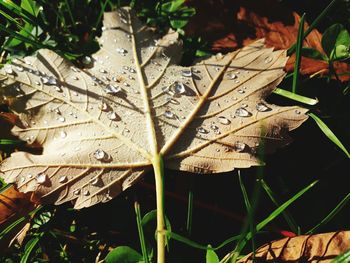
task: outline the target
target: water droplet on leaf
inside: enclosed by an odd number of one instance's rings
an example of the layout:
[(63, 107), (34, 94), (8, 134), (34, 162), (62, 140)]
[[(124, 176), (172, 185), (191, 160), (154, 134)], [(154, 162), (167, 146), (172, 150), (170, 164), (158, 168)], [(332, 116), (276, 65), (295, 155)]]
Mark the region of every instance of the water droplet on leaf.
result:
[(198, 127), (196, 130), (200, 133), (204, 134), (208, 134), (209, 132), (209, 131), (202, 127)]
[(263, 103), (258, 103), (256, 106), (257, 111), (262, 112), (270, 111), (272, 109), (268, 107)]
[(101, 149), (97, 149), (94, 153), (93, 155), (95, 159), (102, 161), (102, 160), (106, 160), (108, 158), (108, 154), (104, 151)]
[(242, 108), (238, 108), (235, 112), (235, 116), (240, 117), (250, 117), (252, 114), (248, 111), (245, 109), (241, 107)]
[(192, 74), (191, 69), (185, 69), (187, 70), (182, 70), (181, 75), (185, 77), (192, 77)]
[(59, 179), (59, 183), (65, 183), (67, 180), (67, 176), (61, 176)]
[(47, 181), (48, 178), (46, 174), (44, 173), (40, 173), (36, 175), (35, 180), (38, 182), (36, 183), (43, 184)]
[(227, 118), (223, 116), (218, 116), (217, 118), (218, 122), (224, 125), (227, 125), (231, 123), (231, 121)]
[(236, 142), (234, 145), (234, 147), (235, 151), (239, 152), (243, 152), (245, 150), (246, 146), (246, 144), (241, 142)]

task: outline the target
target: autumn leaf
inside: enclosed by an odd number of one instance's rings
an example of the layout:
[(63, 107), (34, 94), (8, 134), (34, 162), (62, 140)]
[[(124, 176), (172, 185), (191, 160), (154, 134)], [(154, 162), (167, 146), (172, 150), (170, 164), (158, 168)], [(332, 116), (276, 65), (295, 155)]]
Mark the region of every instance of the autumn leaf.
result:
[(35, 204), (30, 201), (30, 197), (28, 194), (24, 194), (15, 190), (13, 186), (9, 186), (0, 193), (0, 225), (9, 220), (13, 217), (21, 215), (25, 215), (29, 212), (33, 210), (35, 206)]
[(20, 117), (20, 121), (11, 132), (29, 143), (39, 143), (43, 148), (42, 154), (30, 154), (26, 152), (15, 152), (1, 164), (2, 177), (9, 183), (15, 183), (20, 191), (27, 192), (33, 191), (45, 203), (52, 202), (56, 204), (73, 201), (77, 209), (108, 201), (133, 184), (148, 170), (163, 161), (168, 168), (199, 173), (218, 173), (262, 164), (257, 155), (258, 144), (264, 139), (267, 151), (271, 151), (290, 142), (287, 131), (296, 128), (307, 119), (306, 110), (297, 106), (285, 107), (269, 104), (264, 100), (275, 88), (285, 76), (283, 68), (287, 60), (286, 52), (265, 48), (262, 39), (235, 52), (209, 57), (190, 67), (181, 67), (176, 64), (181, 57), (181, 45), (177, 33), (171, 32), (159, 39), (152, 30), (141, 23), (130, 8), (122, 8), (115, 12), (105, 13), (103, 32), (99, 40), (101, 48), (97, 53), (84, 59), (85, 68), (79, 69), (51, 50), (39, 50), (36, 56), (15, 60), (12, 65), (6, 65), (1, 71), (1, 89), (4, 96), (17, 98), (10, 108)]
[[(209, 1), (205, 2), (196, 0), (189, 0), (188, 4), (195, 7), (197, 11), (195, 16), (190, 21), (186, 28), (186, 33), (193, 36), (201, 36), (208, 42), (211, 49), (216, 52), (227, 52), (250, 44), (258, 39), (265, 38), (267, 46), (277, 49), (287, 49), (297, 42), (298, 29), (300, 20), (300, 15), (279, 2), (274, 0), (252, 1)], [(324, 75), (329, 73), (328, 64), (326, 61), (303, 57), (300, 69), (301, 74), (310, 75), (317, 73)], [(322, 35), (316, 28), (304, 40), (303, 46), (315, 49), (324, 54), (321, 43)], [(343, 81), (349, 80), (350, 76), (342, 74), (350, 70), (349, 64), (341, 62), (335, 62), (334, 66), (337, 73)], [(293, 72), (295, 60), (295, 55), (292, 55), (286, 65), (286, 71)], [(305, 26), (307, 29), (308, 25), (306, 22)]]
[(253, 254), (250, 254), (238, 261), (238, 263), (263, 262), (323, 262), (321, 263), (331, 262), (336, 257), (349, 249), (350, 249), (350, 231), (340, 231), (338, 232), (334, 232), (322, 234), (310, 235), (303, 235), (290, 238), (286, 238), (266, 244), (256, 250), (255, 255), (255, 260), (253, 260)]

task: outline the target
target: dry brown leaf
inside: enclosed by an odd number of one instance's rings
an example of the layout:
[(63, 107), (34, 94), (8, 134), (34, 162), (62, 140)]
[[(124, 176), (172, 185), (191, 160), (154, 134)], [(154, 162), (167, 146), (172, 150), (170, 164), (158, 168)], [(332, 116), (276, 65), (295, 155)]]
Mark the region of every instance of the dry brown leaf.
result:
[(30, 195), (26, 194), (16, 191), (12, 185), (4, 190), (0, 194), (0, 225), (15, 217), (17, 218), (26, 214), (34, 209), (35, 205), (30, 200)]
[(254, 262), (252, 253), (237, 262), (238, 263), (263, 262), (321, 262), (323, 263), (330, 262), (337, 256), (350, 249), (350, 231), (342, 231), (336, 232), (313, 235), (303, 235), (290, 238), (286, 238), (266, 244), (256, 250)]
[(134, 183), (154, 162), (159, 155), (163, 156), (166, 167), (200, 173), (217, 173), (261, 164), (256, 153), (260, 141), (264, 138), (270, 151), (289, 142), (286, 132), (297, 127), (307, 119), (306, 110), (299, 107), (280, 107), (263, 101), (285, 76), (283, 68), (287, 60), (286, 52), (265, 48), (261, 40), (233, 53), (211, 57), (187, 68), (176, 65), (181, 57), (181, 44), (176, 33), (170, 32), (162, 38), (157, 38), (152, 30), (141, 24), (130, 8), (123, 8), (116, 12), (106, 13), (104, 17), (104, 30), (100, 39), (101, 49), (93, 56), (93, 60), (85, 59), (86, 68), (78, 69), (51, 50), (40, 50), (36, 57), (27, 57), (3, 68), (1, 85), (6, 96), (18, 97), (11, 109), (20, 116), (21, 122), (12, 132), (29, 143), (37, 142), (43, 146), (43, 155), (34, 155), (18, 151), (1, 164), (2, 175), (7, 182), (15, 182), (19, 190), (26, 192), (33, 191), (44, 201), (59, 204), (72, 200), (77, 208), (87, 207), (100, 202), (106, 202)]
[[(289, 9), (278, 1), (274, 0), (246, 1), (248, 0), (216, 1), (211, 1), (189, 0), (188, 4), (196, 7), (197, 12), (186, 28), (186, 32), (191, 35), (202, 36), (206, 40), (210, 42), (210, 46), (212, 50), (217, 52), (228, 51), (242, 47), (262, 38), (266, 38), (266, 45), (278, 49), (287, 49), (296, 43), (300, 18), (298, 14)], [(323, 61), (307, 58), (303, 58), (301, 65), (300, 72), (306, 75), (310, 75), (318, 72), (322, 75), (328, 74), (328, 64)], [(308, 35), (302, 46), (316, 49), (324, 54), (321, 44), (322, 33), (315, 29)], [(341, 74), (350, 71), (350, 65), (346, 63), (336, 62), (335, 68), (342, 81), (349, 80), (350, 76)], [(289, 72), (294, 70), (295, 54), (287, 61), (286, 70)], [(305, 27), (308, 27), (307, 22)]]

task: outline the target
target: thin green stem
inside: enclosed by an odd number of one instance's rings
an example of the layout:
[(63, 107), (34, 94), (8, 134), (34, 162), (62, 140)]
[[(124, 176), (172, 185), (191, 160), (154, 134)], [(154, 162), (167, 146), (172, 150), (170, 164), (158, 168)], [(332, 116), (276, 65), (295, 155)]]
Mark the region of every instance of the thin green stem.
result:
[(74, 28), (76, 23), (74, 17), (75, 16), (73, 16), (71, 8), (69, 3), (68, 0), (65, 0), (65, 3), (67, 7), (68, 13), (72, 23), (72, 25)]
[[(329, 12), (337, 1), (338, 0), (333, 0), (317, 17), (311, 24), (305, 32), (303, 38), (305, 39), (316, 27), (319, 23)], [(296, 48), (296, 44), (293, 44), (288, 50), (287, 55), (288, 53), (288, 57), (289, 56), (294, 53), (294, 52)]]
[(157, 217), (157, 263), (165, 263), (165, 249), (166, 239), (165, 232), (166, 228), (165, 227), (164, 204), (164, 169), (161, 155), (156, 155), (153, 159), (152, 165), (153, 165), (155, 179), (156, 191), (156, 195)]
[(190, 237), (191, 236), (192, 228), (192, 223), (193, 205), (193, 191), (190, 190), (188, 196), (188, 203), (187, 216), (186, 227), (187, 233)]
[(140, 241), (140, 244), (143, 257), (144, 263), (149, 263), (147, 250), (145, 240), (144, 234), (141, 222), (143, 220), (141, 219), (140, 204), (136, 201), (135, 200), (134, 205), (135, 211), (137, 224), (139, 237)]
[(304, 35), (304, 24), (305, 14), (302, 15), (299, 25), (297, 42), (296, 49), (296, 55), (294, 67), (293, 77), (292, 92), (295, 93), (296, 93), (297, 88), (299, 85), (299, 73), (301, 61), (301, 56), (302, 58), (301, 51), (303, 43)]

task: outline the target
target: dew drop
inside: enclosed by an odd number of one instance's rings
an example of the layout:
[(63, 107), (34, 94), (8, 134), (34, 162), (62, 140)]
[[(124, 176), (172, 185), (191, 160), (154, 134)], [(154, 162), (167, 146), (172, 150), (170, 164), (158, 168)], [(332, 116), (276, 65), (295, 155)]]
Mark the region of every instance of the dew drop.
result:
[(98, 185), (99, 181), (99, 177), (97, 177), (95, 178), (91, 181), (92, 186), (93, 185), (94, 186)]
[(108, 156), (106, 152), (101, 149), (97, 149), (94, 153), (93, 155), (95, 159), (102, 161), (103, 160), (107, 159)]
[(77, 196), (78, 195), (80, 194), (80, 189), (77, 189), (73, 191), (73, 194)]
[(197, 130), (197, 132), (204, 134), (208, 134), (209, 132), (209, 131), (202, 127), (199, 127), (195, 130)]
[(167, 118), (172, 119), (175, 117), (175, 114), (172, 112), (168, 110), (166, 110), (163, 115)]
[(214, 131), (215, 134), (221, 134), (220, 129), (219, 131), (219, 127), (214, 124), (211, 124), (210, 128)]
[(65, 118), (62, 116), (57, 119), (61, 122), (65, 122)]
[(55, 91), (60, 92), (62, 92), (62, 89), (58, 86), (56, 86), (54, 87)]
[(301, 114), (301, 111), (297, 109), (296, 111), (295, 109), (295, 113), (299, 115)]
[(227, 118), (223, 116), (218, 116), (217, 118), (218, 122), (224, 125), (227, 125), (231, 123), (231, 121)]
[(266, 64), (272, 62), (272, 57), (268, 57), (267, 58), (266, 57), (264, 61)]
[(239, 152), (243, 152), (245, 150), (246, 146), (246, 144), (241, 142), (235, 142), (234, 147), (235, 151)]
[(59, 183), (65, 183), (67, 180), (67, 176), (61, 176), (59, 179)]
[(60, 134), (60, 136), (62, 139), (67, 137), (67, 133), (65, 131), (61, 131)]
[(57, 85), (57, 79), (51, 76), (49, 77), (42, 77), (41, 80), (43, 84), (50, 85)]
[(73, 76), (72, 79), (74, 80), (78, 80), (80, 79), (76, 76)]
[(71, 66), (71, 69), (72, 71), (77, 73), (81, 71), (75, 67)]
[(175, 93), (176, 94), (181, 94), (185, 93), (186, 90), (184, 84), (180, 82), (177, 81), (172, 84), (173, 90)]
[(16, 67), (17, 71), (22, 72), (24, 71), (24, 68), (22, 66), (18, 66)]
[(103, 111), (107, 111), (108, 109), (109, 108), (107, 103), (103, 102), (101, 102), (103, 103), (99, 105), (99, 109)]
[(192, 74), (191, 69), (185, 69), (187, 70), (182, 70), (181, 75), (185, 77), (192, 77)]
[(116, 50), (119, 54), (124, 55), (127, 53), (127, 50), (123, 48), (117, 48)]
[(123, 66), (124, 71), (125, 70), (129, 70), (129, 67), (127, 66)]
[(83, 195), (85, 196), (89, 196), (90, 194), (89, 189), (88, 191), (87, 189), (83, 191)]
[(129, 71), (131, 73), (136, 73), (136, 70), (132, 68), (130, 68)]
[(232, 79), (236, 79), (237, 77), (237, 75), (232, 72), (231, 72), (227, 74), (228, 78), (232, 80)]
[(118, 115), (114, 112), (111, 112), (107, 115), (108, 119), (113, 120), (117, 120), (118, 119)]
[(263, 103), (258, 103), (256, 106), (257, 111), (262, 112), (270, 111), (272, 109), (268, 107)]
[(48, 179), (46, 174), (44, 173), (40, 173), (36, 175), (35, 180), (38, 182), (36, 183), (43, 184), (48, 180), (46, 179)]
[(244, 90), (240, 89), (238, 89), (237, 92), (241, 94), (244, 94), (246, 92)]
[(119, 86), (115, 86), (111, 84), (109, 84), (105, 87), (104, 91), (108, 94), (116, 95), (118, 93), (122, 90)]
[(104, 69), (100, 69), (99, 72), (102, 73), (106, 73), (108, 72)]
[(84, 56), (82, 60), (82, 63), (85, 65), (90, 65), (92, 61), (91, 57), (89, 56)]
[(240, 107), (242, 108), (238, 108), (235, 112), (235, 116), (240, 117), (250, 117), (252, 114), (244, 108)]
[(37, 85), (40, 85), (40, 82), (39, 81), (35, 81), (36, 86)]

